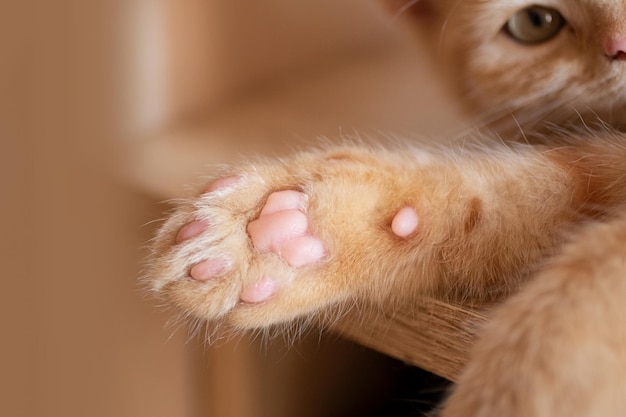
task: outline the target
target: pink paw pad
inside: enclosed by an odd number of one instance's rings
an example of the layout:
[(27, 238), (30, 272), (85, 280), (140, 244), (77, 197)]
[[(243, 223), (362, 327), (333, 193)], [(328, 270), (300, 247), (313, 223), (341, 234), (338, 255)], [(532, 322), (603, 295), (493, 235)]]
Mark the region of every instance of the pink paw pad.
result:
[(306, 196), (299, 191), (289, 190), (272, 193), (268, 198), (258, 218), (250, 223), (247, 230), (256, 249), (262, 251), (270, 251), (277, 254), (291, 266), (298, 267), (319, 261), (324, 256), (325, 250), (321, 240), (311, 235), (308, 230), (308, 218), (303, 211), (306, 203)]
[(414, 208), (406, 206), (399, 210), (394, 217), (391, 224), (391, 230), (396, 236), (404, 238), (408, 237), (414, 233), (417, 229), (419, 222), (419, 218)]
[(229, 266), (229, 262), (223, 259), (207, 259), (196, 264), (190, 269), (189, 275), (194, 279), (198, 281), (207, 281), (217, 277), (223, 273)]
[(208, 228), (208, 224), (206, 221), (198, 220), (194, 220), (184, 225), (178, 232), (175, 238), (175, 243), (178, 244), (190, 239), (196, 237), (202, 233)]
[(263, 278), (257, 282), (244, 288), (241, 293), (240, 296), (241, 301), (248, 303), (259, 303), (264, 301), (268, 299), (273, 296), (276, 291), (276, 283), (273, 279), (267, 278)]
[(236, 183), (240, 181), (240, 177), (236, 176), (231, 176), (227, 177), (221, 178), (210, 183), (204, 190), (205, 193), (209, 193), (220, 189), (225, 188)]
[[(178, 244), (190, 239), (198, 236), (204, 232), (209, 226), (206, 221), (198, 220), (194, 220), (184, 225), (178, 232), (175, 238), (175, 243)], [(207, 193), (215, 191), (219, 189), (227, 187), (238, 182), (240, 178), (236, 176), (230, 176), (213, 181), (205, 188), (204, 192)]]

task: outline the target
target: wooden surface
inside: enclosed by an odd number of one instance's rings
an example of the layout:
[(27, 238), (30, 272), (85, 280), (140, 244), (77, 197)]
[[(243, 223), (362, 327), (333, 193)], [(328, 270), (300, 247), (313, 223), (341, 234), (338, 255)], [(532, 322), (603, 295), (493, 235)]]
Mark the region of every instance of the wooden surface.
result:
[(479, 330), (486, 321), (484, 310), (467, 308), (430, 298), (419, 301), (410, 308), (390, 314), (380, 311), (354, 314), (345, 318), (336, 326), (336, 330), (349, 339), (375, 350), (414, 365), (455, 382), (461, 370), (468, 358), (469, 352)]

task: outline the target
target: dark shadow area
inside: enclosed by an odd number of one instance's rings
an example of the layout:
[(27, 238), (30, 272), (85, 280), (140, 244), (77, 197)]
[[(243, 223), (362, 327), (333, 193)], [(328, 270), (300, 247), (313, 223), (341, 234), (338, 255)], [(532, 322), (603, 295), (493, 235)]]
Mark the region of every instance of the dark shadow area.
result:
[(268, 378), (261, 382), (267, 415), (290, 415), (302, 417), (397, 417), (426, 415), (440, 404), (450, 386), (450, 381), (331, 334), (318, 338), (306, 338), (292, 347), (272, 346), (262, 360), (262, 371)]

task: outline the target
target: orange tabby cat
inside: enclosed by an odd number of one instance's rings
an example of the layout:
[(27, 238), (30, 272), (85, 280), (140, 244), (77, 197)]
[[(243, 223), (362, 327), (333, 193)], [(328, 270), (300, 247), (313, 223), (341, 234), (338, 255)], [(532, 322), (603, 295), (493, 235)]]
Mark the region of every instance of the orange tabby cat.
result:
[(626, 137), (626, 2), (619, 0), (422, 0), (415, 14), (438, 59), (462, 99), (488, 129), (444, 150), (421, 146), (387, 149), (358, 146), (340, 146), (294, 155), (291, 159), (263, 161), (229, 169), (199, 196), (180, 205), (156, 237), (150, 273), (151, 286), (191, 316), (243, 329), (261, 327), (360, 303), (408, 302), (425, 294), (476, 300), (489, 299), (522, 288), (498, 309), (477, 344), (458, 385), (441, 412), (448, 417), (539, 416), (626, 416)]

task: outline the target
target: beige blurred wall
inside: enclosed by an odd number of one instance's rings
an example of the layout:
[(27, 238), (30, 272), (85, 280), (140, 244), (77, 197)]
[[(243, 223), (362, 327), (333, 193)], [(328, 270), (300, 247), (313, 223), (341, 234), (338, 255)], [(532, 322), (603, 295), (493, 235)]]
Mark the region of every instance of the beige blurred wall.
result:
[(188, 352), (193, 345), (184, 345), (184, 335), (179, 333), (169, 339), (171, 331), (162, 326), (166, 317), (145, 300), (137, 285), (138, 262), (142, 255), (140, 248), (147, 235), (146, 220), (155, 216), (154, 201), (110, 178), (118, 159), (116, 151), (123, 134), (121, 120), (125, 104), (121, 81), (123, 64), (118, 43), (125, 14), (123, 3), (99, 1), (83, 2), (18, 2), (2, 12), (0, 62), (1, 201), (2, 235), (2, 331), (0, 347), (0, 414), (10, 416), (194, 416), (192, 369)]
[(145, 95), (136, 102), (143, 107), (151, 107), (155, 89), (164, 101), (160, 110), (162, 118), (169, 121), (191, 113), (215, 111), (225, 104), (244, 97), (257, 87), (295, 74), (322, 71), (342, 60), (347, 60), (387, 47), (392, 47), (393, 30), (378, 1), (334, 0), (303, 1), (277, 0), (250, 1), (186, 0), (171, 1), (135, 0), (131, 9), (133, 42), (128, 45), (134, 74), (131, 83), (138, 88), (133, 92)]
[(451, 132), (456, 133), (461, 117), (434, 72), (408, 15), (396, 16), (384, 6), (400, 4), (389, 0), (293, 1), (277, 0), (227, 2), (190, 0), (164, 1), (137, 0), (132, 14), (137, 23), (133, 28), (133, 40), (126, 47), (129, 67), (124, 79), (127, 85), (129, 125), (137, 133), (125, 151), (124, 176), (141, 187), (165, 198), (184, 194), (180, 184), (196, 184), (195, 178), (211, 173), (211, 166), (240, 159), (241, 154), (283, 155), (305, 146), (319, 143), (321, 137), (335, 141), (344, 136), (372, 137), (379, 141), (394, 137), (403, 140), (431, 136), (441, 139)]
[[(142, 247), (166, 206), (158, 201), (184, 192), (183, 184), (201, 172), (203, 164), (229, 161), (242, 152), (284, 153), (293, 139), (310, 144), (318, 134), (330, 135), (358, 128), (409, 131), (420, 128), (418, 105), (438, 91), (415, 70), (421, 56), (412, 54), (407, 32), (380, 13), (377, 4), (354, 0), (324, 1), (251, 0), (236, 2), (187, 0), (17, 1), (0, 16), (0, 170), (2, 234), (2, 309), (0, 414), (15, 416), (201, 416), (212, 410), (215, 417), (260, 416), (257, 388), (245, 382), (260, 364), (256, 348), (226, 346), (206, 350), (196, 338), (188, 342), (186, 332), (165, 327), (169, 314), (156, 308), (136, 282), (145, 251)], [(143, 56), (143, 48), (155, 48)]]

